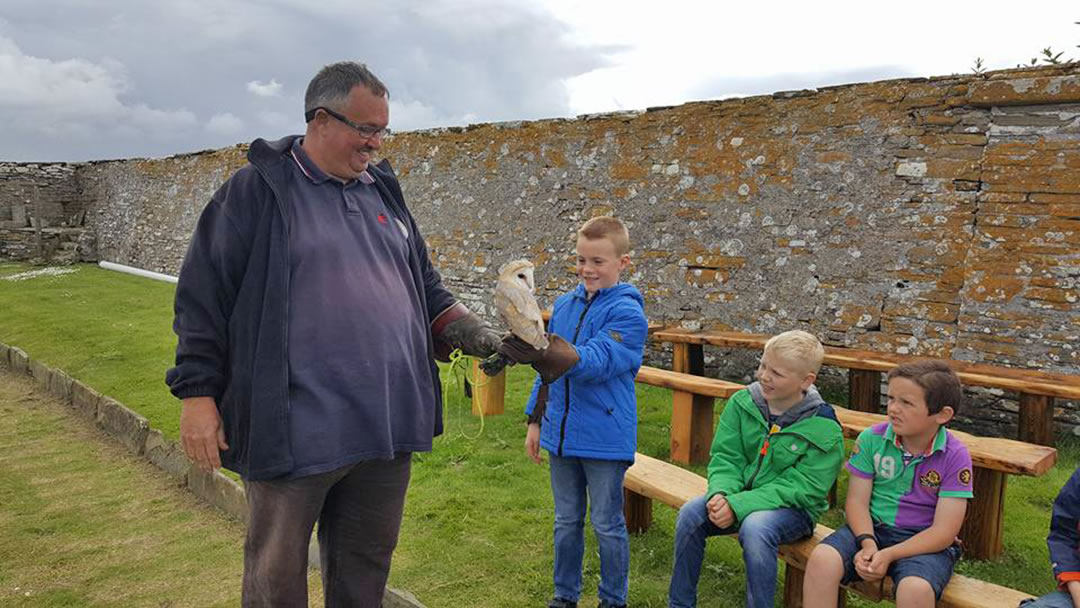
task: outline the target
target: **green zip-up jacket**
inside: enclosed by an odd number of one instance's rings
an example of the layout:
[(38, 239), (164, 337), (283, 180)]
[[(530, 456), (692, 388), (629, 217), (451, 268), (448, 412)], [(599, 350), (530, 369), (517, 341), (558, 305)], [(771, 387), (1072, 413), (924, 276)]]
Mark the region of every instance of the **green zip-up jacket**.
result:
[(787, 507), (804, 509), (815, 521), (828, 507), (827, 494), (836, 480), (844, 455), (842, 429), (831, 406), (824, 402), (814, 387), (810, 387), (802, 401), (794, 406), (775, 422), (780, 429), (771, 434), (767, 416), (767, 406), (758, 386), (754, 384), (730, 397), (720, 418), (711, 448), (711, 458), (708, 468), (708, 498), (722, 493), (740, 522), (750, 513)]

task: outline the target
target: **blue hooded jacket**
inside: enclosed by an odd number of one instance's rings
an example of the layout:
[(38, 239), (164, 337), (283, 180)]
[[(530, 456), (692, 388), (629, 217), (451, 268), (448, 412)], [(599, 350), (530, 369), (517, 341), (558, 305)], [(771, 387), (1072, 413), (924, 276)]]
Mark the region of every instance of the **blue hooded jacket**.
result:
[[(611, 460), (633, 461), (636, 450), (637, 411), (635, 389), (635, 378), (641, 365), (648, 330), (641, 293), (630, 284), (621, 283), (599, 290), (589, 300), (583, 285), (556, 299), (548, 330), (573, 344), (580, 358), (576, 365), (549, 386), (547, 403), (541, 426), (541, 447), (558, 456)], [(541, 383), (538, 377), (526, 408), (528, 415), (533, 412)]]
[(1070, 581), (1080, 581), (1080, 469), (1077, 469), (1061, 490), (1054, 502), (1047, 544), (1055, 577), (1062, 588)]

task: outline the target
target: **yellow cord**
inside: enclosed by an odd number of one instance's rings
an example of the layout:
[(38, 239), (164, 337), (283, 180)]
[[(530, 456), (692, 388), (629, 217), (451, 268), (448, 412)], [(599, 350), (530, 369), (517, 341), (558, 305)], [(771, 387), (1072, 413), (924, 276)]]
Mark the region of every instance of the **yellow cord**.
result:
[[(444, 411), (450, 411), (447, 395), (451, 392), (458, 394), (463, 394), (465, 380), (470, 383), (474, 392), (491, 381), (482, 371), (472, 375), (473, 361), (480, 361), (477, 357), (464, 354), (460, 349), (455, 349), (449, 354), (451, 387), (445, 386), (443, 392)], [(484, 431), (484, 412), (482, 407), (478, 407), (480, 419), (480, 429), (475, 435), (468, 435), (464, 430), (464, 421), (459, 432), (465, 439), (474, 440), (482, 436)], [(471, 413), (472, 406), (471, 402), (466, 405)]]

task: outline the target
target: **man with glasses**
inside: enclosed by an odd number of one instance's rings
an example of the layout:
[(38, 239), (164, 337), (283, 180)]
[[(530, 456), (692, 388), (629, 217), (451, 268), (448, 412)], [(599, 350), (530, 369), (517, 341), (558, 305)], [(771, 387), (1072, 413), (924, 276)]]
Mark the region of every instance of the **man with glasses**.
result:
[(306, 134), (269, 142), (259, 138), (249, 147), (248, 162), (219, 189), (202, 213), (181, 270), (175, 299), (176, 364), (166, 376), (173, 395), (183, 400), (180, 427), (184, 451), (205, 472), (223, 466), (240, 474), (245, 482), (249, 511), (243, 590), (244, 606), (307, 605), (307, 546), (317, 521), (326, 606), (379, 607), (401, 521), (412, 451), (429, 451), (442, 428), (441, 393), (434, 356), (455, 347), (482, 358), (494, 353), (500, 336), (454, 299), (431, 264), (417, 224), (404, 203), (401, 188), (387, 161), (372, 164), (389, 123), (388, 90), (363, 64), (344, 62), (325, 66), (309, 84), (305, 98)]

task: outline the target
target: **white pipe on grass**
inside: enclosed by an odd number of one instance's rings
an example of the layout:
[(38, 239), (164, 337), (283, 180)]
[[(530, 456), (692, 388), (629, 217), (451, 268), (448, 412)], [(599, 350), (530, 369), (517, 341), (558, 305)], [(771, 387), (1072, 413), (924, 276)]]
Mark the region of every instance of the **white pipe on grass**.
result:
[(146, 278), (177, 284), (178, 278), (174, 276), (164, 274), (107, 261), (99, 261), (99, 266), (105, 269), (112, 270)]

